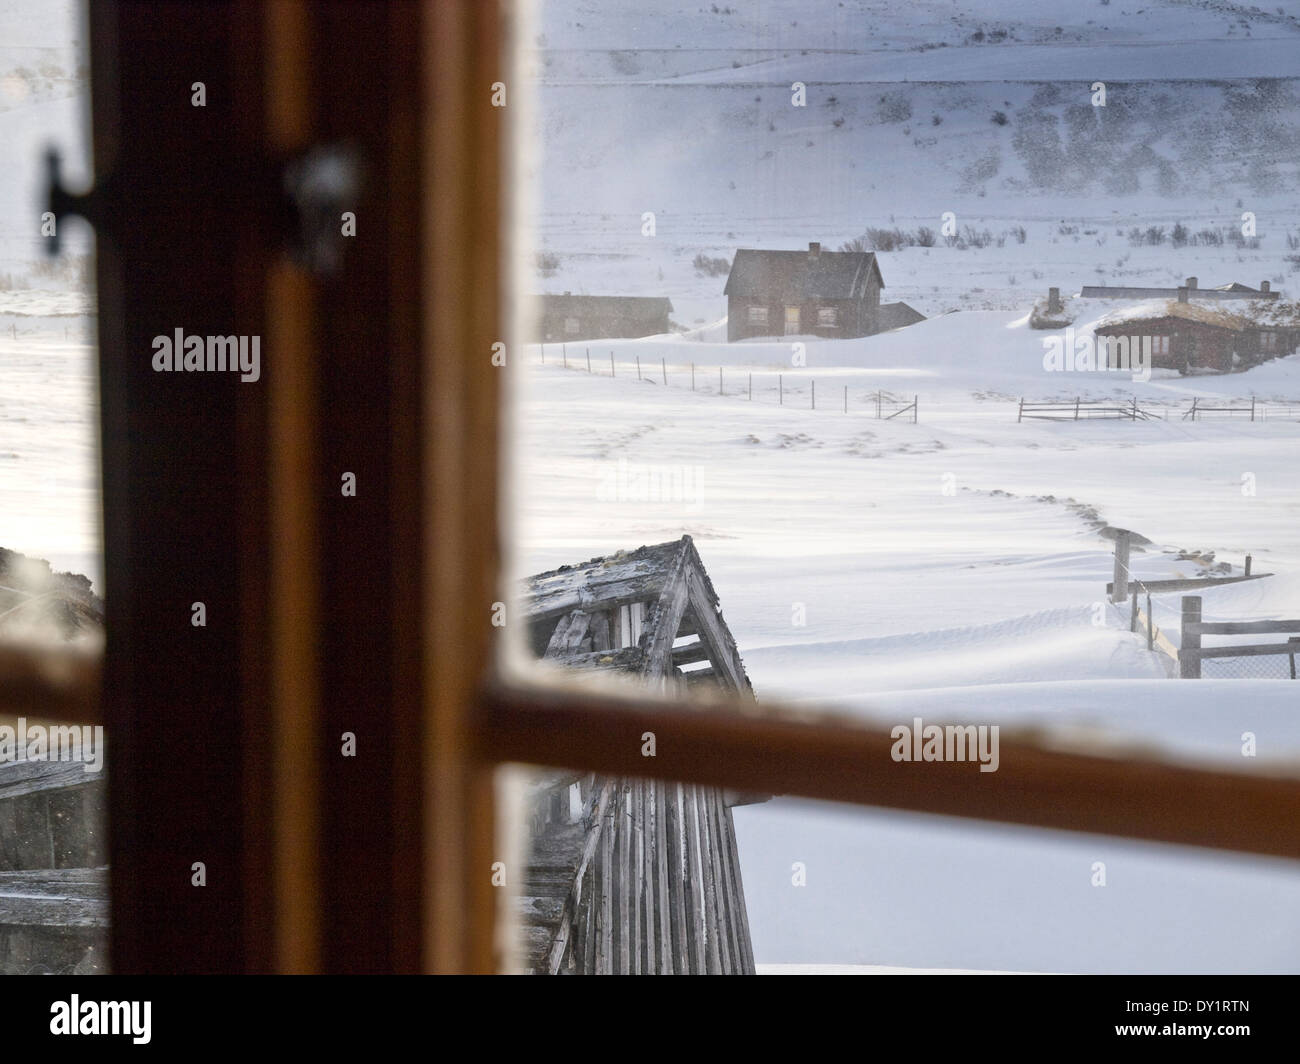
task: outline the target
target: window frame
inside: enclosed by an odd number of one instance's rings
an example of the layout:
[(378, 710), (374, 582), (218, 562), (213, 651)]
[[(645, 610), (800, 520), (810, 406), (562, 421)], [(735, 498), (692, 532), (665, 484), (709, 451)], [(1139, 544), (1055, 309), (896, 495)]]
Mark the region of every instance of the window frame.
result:
[[(392, 423), (382, 439), (345, 438), (367, 459), (385, 459), (391, 509), (383, 526), (395, 574), (411, 573), (411, 587), (392, 599), (402, 614), (346, 613), (381, 626), (401, 661), (372, 708), (392, 741), (423, 756), (395, 761), (392, 787), (357, 791), (361, 815), (391, 820), (391, 874), (371, 884), (385, 946), (365, 958), (395, 971), (488, 972), (505, 968), (509, 938), (490, 870), (506, 836), (495, 803), (494, 774), (502, 764), (520, 763), (659, 778), (996, 822), (1300, 858), (1300, 782), (1158, 761), (1147, 754), (1121, 758), (1048, 748), (1029, 733), (1002, 732), (1000, 771), (981, 775), (963, 764), (893, 762), (887, 728), (778, 705), (711, 704), (556, 688), (503, 671), (490, 607), (504, 597), (501, 505), (505, 376), (489, 355), (507, 331), (511, 158), (512, 109), (490, 106), (491, 83), (507, 66), (513, 7), (462, 0), (420, 4), (318, 6), (290, 0), (268, 6), (254, 50), (268, 74), (268, 139), (289, 150), (319, 136), (347, 134), (368, 121), (395, 145), (380, 180), (387, 203), (407, 209), (413, 244), (389, 248), (397, 269), (366, 282), (389, 297), (374, 309), (372, 328), (415, 326), (400, 360), (417, 378), (413, 396), (393, 386), (378, 398)], [(248, 724), (268, 728), (283, 761), (230, 752), (251, 833), (236, 874), (245, 897), (235, 952), (212, 946), (212, 935), (227, 932), (210, 913), (154, 942), (117, 835), (114, 839), (114, 954), (116, 970), (339, 970), (344, 965), (328, 915), (350, 903), (346, 887), (374, 868), (330, 847), (329, 833), (345, 820), (324, 782), (325, 762), (293, 757), (294, 735), (329, 731), (355, 709), (314, 647), (285, 633), (299, 610), (319, 621), (322, 600), (353, 611), (331, 582), (330, 565), (347, 564), (346, 540), (326, 537), (315, 554), (295, 556), (322, 504), (295, 488), (294, 470), (315, 462), (328, 468), (341, 452), (318, 438), (339, 373), (318, 359), (340, 327), (311, 296), (316, 286), (298, 270), (271, 266), (272, 290), (304, 296), (297, 311), (267, 322), (301, 378), (252, 408), (254, 393), (240, 393), (239, 425), (268, 448), (269, 486), (238, 522), (253, 578), (237, 601), (241, 630), (272, 634), (274, 660), (246, 633), (237, 652)], [(131, 646), (151, 630), (114, 585), (109, 598), (109, 640), (102, 665), (45, 650), (0, 649), (0, 712), (41, 711), (53, 720), (157, 723), (166, 702), (129, 716), (123, 700), (133, 689)], [(95, 55), (101, 58), (144, 41), (197, 56), (249, 16), (226, 7), (178, 41), (148, 23), (167, 21), (167, 5), (93, 4)], [(334, 88), (311, 79), (321, 57), (358, 38), (356, 18), (385, 40), (414, 42), (394, 58), (370, 52), (361, 61), (391, 63), (392, 110), (376, 116), (349, 77)], [(117, 439), (127, 352), (110, 319), (120, 279), (100, 262), (106, 459), (132, 457)], [(115, 816), (147, 815), (167, 827), (183, 823), (171, 810), (147, 805), (148, 775), (172, 770), (127, 740), (116, 748), (109, 778)], [(105, 512), (119, 515), (140, 490), (120, 468), (104, 478)], [(96, 67), (96, 136), (116, 103), (115, 70)], [(639, 736), (646, 730), (673, 736), (652, 761), (641, 757)], [(269, 422), (272, 409), (311, 429), (303, 444)], [(266, 510), (287, 501), (292, 522), (273, 526)], [(266, 831), (252, 830), (258, 802), (272, 813)], [(125, 532), (109, 526), (105, 553), (115, 551)], [(420, 108), (406, 107), (412, 82), (419, 83)], [(299, 529), (288, 544), (275, 541), (276, 529)], [(424, 297), (416, 319), (407, 306), (415, 290)], [(403, 251), (415, 251), (420, 268), (409, 270)], [(149, 883), (177, 870), (151, 867)], [(318, 107), (297, 110), (303, 94)], [(182, 959), (163, 952), (189, 946)]]

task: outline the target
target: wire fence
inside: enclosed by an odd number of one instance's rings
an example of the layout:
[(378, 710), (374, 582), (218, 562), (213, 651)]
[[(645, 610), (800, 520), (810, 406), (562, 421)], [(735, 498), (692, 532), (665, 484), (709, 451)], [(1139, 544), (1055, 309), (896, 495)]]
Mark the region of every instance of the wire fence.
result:
[(865, 391), (827, 379), (788, 373), (688, 363), (668, 364), (665, 357), (643, 360), (637, 354), (631, 362), (618, 362), (612, 350), (607, 357), (585, 345), (570, 351), (567, 344), (540, 345), (540, 363), (612, 378), (632, 376), (639, 380), (704, 394), (796, 408), (866, 414), (878, 420), (896, 420), (917, 424), (919, 415), (919, 396), (898, 394), (881, 389)]

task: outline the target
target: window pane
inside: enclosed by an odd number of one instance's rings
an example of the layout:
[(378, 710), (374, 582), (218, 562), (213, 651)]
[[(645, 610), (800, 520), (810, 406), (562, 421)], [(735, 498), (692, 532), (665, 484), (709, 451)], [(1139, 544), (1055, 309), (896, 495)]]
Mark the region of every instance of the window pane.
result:
[[(59, 256), (51, 257), (43, 152), (57, 149), (66, 189), (84, 189), (89, 173), (87, 46), (80, 3), (10, 0), (0, 6), (0, 140), (9, 148), (0, 180), (0, 495), (0, 639), (88, 652), (102, 645), (103, 619), (93, 257), (92, 235), (80, 220), (58, 221)], [(0, 717), (0, 972), (101, 972), (106, 967), (107, 897), (103, 728), (44, 720), (37, 704), (23, 718)]]
[[(934, 10), (910, 3), (707, 5), (689, 11), (540, 0), (524, 47), (532, 147), (522, 291), (624, 309), (576, 342), (524, 319), (514, 345), (514, 563), (531, 656), (565, 667), (572, 682), (600, 674), (642, 684), (651, 675), (678, 697), (718, 688), (824, 707), (924, 737), (928, 726), (956, 729), (968, 759), (994, 774), (994, 730), (1016, 728), (1079, 750), (1126, 750), (1248, 774), (1276, 773), (1300, 748), (1291, 639), (1300, 635), (1292, 445), (1300, 403), (1291, 354), (1300, 342), (1294, 145), (1300, 137), (1300, 56), (1294, 22), (1259, 13), (1256, 34), (1231, 34), (1208, 13), (1108, 13), (1105, 29), (1084, 9), (1012, 3), (1004, 25), (971, 1)], [(1054, 958), (949, 956), (942, 963), (1095, 970), (1063, 946)], [(773, 801), (736, 814), (737, 830), (777, 815), (814, 815)], [(1206, 46), (1191, 83), (1179, 52), (1191, 21)], [(1132, 936), (1133, 969), (1160, 957), (1157, 939)], [(1140, 84), (1120, 58), (1138, 46), (1154, 65)], [(644, 299), (671, 303), (667, 322), (633, 318)], [(1014, 927), (1017, 908), (1003, 901), (989, 911), (994, 926)], [(641, 640), (630, 642), (623, 610), (642, 608)], [(754, 907), (752, 920), (780, 920), (773, 907)], [(854, 821), (887, 839), (884, 819)]]

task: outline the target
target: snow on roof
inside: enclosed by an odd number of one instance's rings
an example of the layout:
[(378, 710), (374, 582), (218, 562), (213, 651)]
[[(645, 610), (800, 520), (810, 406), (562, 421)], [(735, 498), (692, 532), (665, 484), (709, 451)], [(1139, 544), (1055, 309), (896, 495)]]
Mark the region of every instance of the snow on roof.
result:
[[(1161, 317), (1176, 317), (1239, 332), (1257, 325), (1290, 323), (1300, 325), (1300, 315), (1294, 303), (1269, 303), (1259, 299), (1243, 304), (1237, 304), (1230, 312), (1222, 304), (1189, 299), (1185, 304), (1176, 299), (1144, 299), (1105, 312), (1088, 326), (1093, 329), (1103, 329), (1111, 325), (1121, 325), (1131, 321), (1147, 321)], [(1283, 308), (1291, 308), (1286, 315), (1282, 315)]]

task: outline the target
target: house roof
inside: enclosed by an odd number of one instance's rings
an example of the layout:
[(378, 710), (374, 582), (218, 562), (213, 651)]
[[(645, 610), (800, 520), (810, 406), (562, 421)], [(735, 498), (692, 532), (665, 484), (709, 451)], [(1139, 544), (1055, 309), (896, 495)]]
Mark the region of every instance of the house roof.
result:
[(614, 314), (628, 314), (649, 315), (668, 314), (674, 311), (671, 302), (667, 297), (616, 296), (608, 295), (576, 295), (569, 293), (557, 294), (547, 293), (534, 297), (541, 301), (544, 309), (557, 313), (580, 313), (584, 311), (600, 310)]
[(1096, 330), (1141, 321), (1151, 321), (1164, 318), (1177, 318), (1238, 332), (1259, 324), (1249, 316), (1239, 311), (1229, 312), (1217, 304), (1207, 305), (1190, 301), (1186, 302), (1157, 300), (1138, 303), (1120, 309), (1106, 315), (1096, 323)]
[(877, 321), (879, 329), (883, 331), (908, 325), (925, 319), (925, 316), (904, 302), (883, 303), (878, 307)]
[[(521, 606), (529, 627), (543, 640), (534, 644), (545, 659), (563, 666), (591, 671), (632, 673), (649, 679), (675, 673), (679, 665), (707, 661), (704, 673), (688, 672), (685, 677), (714, 680), (721, 687), (752, 697), (752, 691), (735, 643), (722, 617), (719, 600), (689, 534), (681, 539), (597, 558), (532, 576), (526, 581)], [(644, 603), (641, 636), (635, 646), (614, 648), (598, 614), (632, 603)], [(677, 639), (696, 635), (696, 642), (675, 646)]]
[(1258, 292), (1259, 289), (1236, 282), (1214, 287), (1216, 288), (1212, 289), (1216, 291), (1239, 292)]
[(841, 300), (854, 298), (864, 292), (870, 272), (874, 271), (882, 289), (884, 284), (874, 252), (840, 252), (820, 251), (814, 255), (810, 250), (770, 250), (741, 248), (736, 252), (724, 291), (724, 295), (763, 296), (800, 302), (811, 299)]

